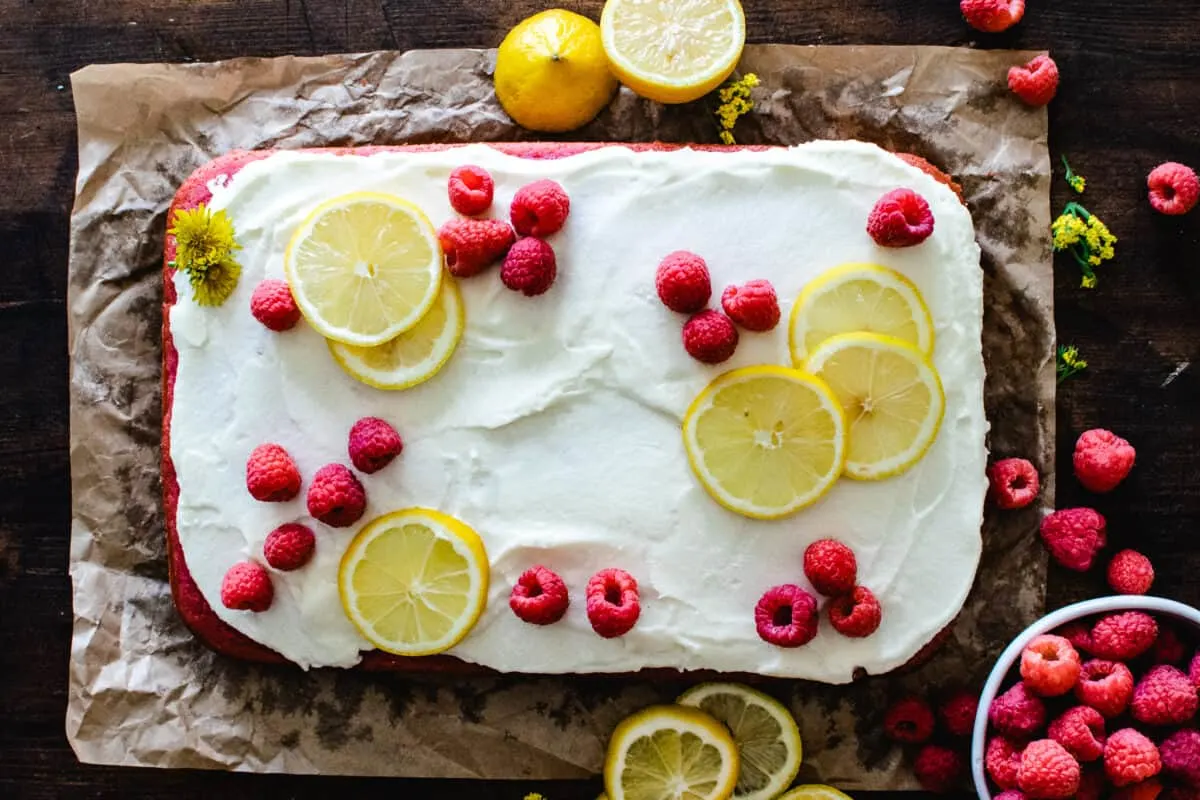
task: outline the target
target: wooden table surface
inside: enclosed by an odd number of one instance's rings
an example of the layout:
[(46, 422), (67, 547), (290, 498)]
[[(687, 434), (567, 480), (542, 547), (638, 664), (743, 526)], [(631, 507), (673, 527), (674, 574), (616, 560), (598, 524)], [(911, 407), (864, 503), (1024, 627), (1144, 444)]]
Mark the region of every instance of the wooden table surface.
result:
[[(316, 54), (365, 50), (497, 45), (509, 27), (544, 5), (538, 0), (0, 0), (0, 461), (0, 797), (162, 796), (167, 797), (323, 797), (339, 791), (362, 797), (517, 798), (536, 788), (552, 800), (595, 797), (599, 782), (529, 784), (339, 779), (102, 768), (78, 765), (63, 735), (71, 613), (67, 560), (69, 519), (66, 294), (68, 224), (77, 161), (69, 72), (93, 62), (213, 60), (243, 55)], [(1076, 344), (1091, 365), (1085, 374), (1059, 387), (1058, 450), (1068, 456), (1080, 430), (1110, 426), (1138, 447), (1138, 466), (1125, 487), (1095, 503), (1108, 517), (1112, 542), (1137, 546), (1153, 557), (1159, 574), (1154, 592), (1200, 605), (1200, 322), (1200, 210), (1182, 219), (1156, 216), (1145, 201), (1145, 175), (1162, 160), (1179, 160), (1200, 168), (1200, 3), (1188, 0), (1029, 0), (1026, 20), (1010, 33), (984, 37), (962, 23), (955, 0), (744, 0), (750, 41), (813, 44), (924, 44), (1051, 49), (1064, 79), (1051, 111), (1051, 147), (1089, 180), (1086, 202), (1120, 238), (1115, 262), (1104, 265), (1097, 290), (1080, 290), (1076, 268), (1061, 260), (1055, 277), (1059, 342)], [(1102, 577), (1078, 578), (1053, 569), (1049, 594), (1052, 606), (1102, 592)], [(1067, 456), (1058, 471), (1059, 506), (1093, 502), (1075, 485)], [(598, 19), (601, 0), (561, 4)], [(1056, 209), (1068, 198), (1058, 182), (1054, 199)]]

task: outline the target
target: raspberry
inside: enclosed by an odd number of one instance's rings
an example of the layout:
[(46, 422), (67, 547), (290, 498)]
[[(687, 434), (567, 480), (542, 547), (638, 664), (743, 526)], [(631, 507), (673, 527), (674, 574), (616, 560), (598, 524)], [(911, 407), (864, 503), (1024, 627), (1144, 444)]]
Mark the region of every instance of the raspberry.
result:
[(1071, 508), (1054, 511), (1041, 521), (1040, 532), (1044, 543), (1051, 556), (1061, 565), (1073, 571), (1084, 572), (1090, 568), (1096, 555), (1106, 544), (1106, 520), (1102, 515), (1090, 508)]
[(357, 477), (344, 465), (334, 463), (321, 467), (315, 475), (307, 493), (307, 509), (314, 518), (332, 527), (346, 527), (352, 525), (361, 518), (365, 509), (366, 499), (365, 492)]
[(587, 615), (594, 631), (603, 638), (612, 638), (622, 636), (634, 627), (640, 614), (640, 607), (637, 581), (628, 573), (620, 569), (610, 568), (596, 573), (589, 581), (586, 588), (586, 603)]
[(1156, 800), (1163, 791), (1163, 786), (1158, 780), (1151, 778), (1121, 789), (1116, 790), (1111, 796), (1111, 800)]
[(1044, 726), (1046, 719), (1046, 709), (1042, 700), (1038, 697), (1022, 682), (1018, 682), (1008, 690), (994, 699), (989, 709), (989, 718), (994, 728), (1000, 733), (1013, 739), (1026, 739), (1036, 733)]
[(521, 574), (511, 592), (509, 604), (516, 616), (526, 622), (537, 625), (547, 625), (558, 621), (564, 616), (569, 604), (568, 591), (564, 581), (555, 573), (542, 565), (535, 565)]
[(739, 287), (735, 285), (727, 286), (722, 295), (722, 307), (725, 312), (734, 322), (747, 330), (755, 332), (764, 332), (774, 329), (782, 316), (775, 290), (768, 280), (752, 280)]
[(913, 764), (913, 773), (920, 785), (929, 792), (944, 793), (953, 789), (961, 778), (965, 771), (965, 760), (954, 750), (938, 745), (924, 745), (918, 753)]
[(516, 239), (512, 226), (502, 220), (486, 219), (451, 219), (438, 230), (438, 238), (442, 248), (447, 269), (455, 277), (463, 278), (477, 275), (487, 267), (504, 257)]
[(285, 449), (277, 444), (269, 443), (260, 445), (254, 449), (247, 460), (246, 471), (246, 480), (248, 491), (257, 500), (265, 502), (281, 502), (291, 500), (300, 492), (301, 476), (294, 461)]
[(348, 451), (351, 462), (356, 469), (366, 474), (372, 474), (382, 469), (401, 453), (403, 446), (400, 436), (388, 422), (376, 417), (364, 417), (355, 422), (349, 433)]
[(683, 327), (682, 337), (685, 350), (695, 359), (707, 364), (715, 364), (723, 362), (732, 356), (738, 343), (738, 333), (731, 320), (722, 313), (711, 310), (705, 310), (691, 316)]
[(448, 182), (448, 195), (450, 204), (455, 211), (465, 216), (473, 216), (485, 212), (492, 205), (494, 192), (494, 181), (486, 169), (472, 165), (465, 165), (452, 170)]
[(309, 527), (296, 523), (288, 523), (278, 527), (269, 533), (263, 545), (264, 558), (270, 566), (278, 570), (287, 571), (298, 569), (308, 563), (312, 556), (315, 545), (315, 536)]
[(1148, 670), (1135, 687), (1130, 707), (1132, 715), (1137, 721), (1151, 725), (1179, 725), (1194, 716), (1200, 703), (1197, 692), (1186, 675), (1177, 668), (1169, 665), (1157, 665)]
[(294, 327), (301, 318), (301, 313), (285, 280), (269, 279), (259, 283), (253, 292), (250, 303), (252, 316), (269, 329), (278, 332), (285, 331)]
[(909, 696), (893, 703), (885, 713), (883, 725), (885, 736), (896, 742), (910, 744), (920, 744), (926, 742), (931, 736), (934, 730), (935, 722), (933, 711), (926, 701), (916, 696)]
[(1192, 729), (1183, 729), (1175, 732), (1160, 743), (1160, 753), (1163, 766), (1163, 771), (1166, 775), (1190, 786), (1200, 789), (1200, 732)]
[(856, 586), (851, 591), (832, 600), (829, 605), (829, 619), (834, 629), (843, 635), (852, 638), (863, 638), (871, 635), (877, 630), (881, 622), (881, 607), (879, 601), (870, 590), (862, 586)]
[(816, 636), (819, 622), (817, 603), (814, 597), (799, 586), (787, 584), (772, 587), (765, 592), (756, 605), (754, 614), (757, 632), (763, 640), (781, 647), (797, 647), (806, 644)]
[(228, 609), (258, 612), (268, 610), (273, 599), (273, 587), (268, 573), (262, 565), (251, 561), (243, 561), (235, 564), (224, 575), (220, 590), (222, 604)]
[(1105, 745), (1104, 760), (1105, 772), (1114, 786), (1121, 787), (1139, 782), (1158, 774), (1162, 767), (1159, 751), (1151, 741), (1141, 733), (1131, 728), (1125, 728), (1110, 735)]
[(513, 198), (510, 210), (510, 217), (513, 226), (520, 235), (543, 238), (555, 233), (561, 229), (569, 213), (569, 197), (560, 185), (552, 180), (544, 179), (529, 184), (519, 189)]
[(1080, 762), (1094, 761), (1103, 755), (1105, 736), (1105, 724), (1103, 716), (1096, 709), (1086, 706), (1075, 706), (1064, 713), (1049, 725), (1048, 736), (1063, 746)]
[(1128, 661), (1141, 655), (1153, 645), (1158, 633), (1156, 621), (1144, 612), (1131, 611), (1109, 615), (1100, 619), (1093, 627), (1091, 635), (1093, 654), (1100, 658), (1118, 661)]
[(998, 786), (1003, 789), (1014, 789), (1017, 785), (1018, 775), (1022, 754), (1022, 749), (1018, 748), (1007, 738), (1003, 736), (997, 736), (988, 741), (985, 753), (985, 765), (987, 773)]
[(663, 304), (673, 311), (690, 314), (702, 310), (711, 297), (711, 282), (707, 265), (703, 258), (693, 253), (681, 250), (673, 252), (664, 257), (657, 268), (655, 279), (656, 291)]
[(987, 473), (990, 484), (990, 494), (1000, 509), (1008, 510), (1026, 507), (1035, 499), (1040, 489), (1038, 472), (1028, 460), (1020, 458), (1008, 458), (996, 462), (988, 469)]
[(1018, 774), (1018, 785), (1027, 795), (1038, 798), (1072, 798), (1078, 788), (1081, 776), (1080, 765), (1062, 745), (1051, 739), (1033, 741), (1024, 749)]
[(968, 737), (972, 735), (974, 722), (978, 707), (978, 698), (975, 693), (964, 690), (960, 690), (948, 696), (939, 707), (938, 713), (944, 727), (952, 735), (962, 737)]
[(1188, 213), (1197, 203), (1200, 198), (1200, 180), (1191, 168), (1176, 162), (1167, 162), (1156, 167), (1148, 176), (1149, 200), (1153, 208), (1160, 213), (1167, 215), (1180, 215)]
[(1122, 482), (1134, 465), (1136, 454), (1135, 449), (1124, 439), (1107, 430), (1093, 429), (1083, 433), (1077, 441), (1073, 457), (1074, 471), (1081, 484), (1090, 491), (1101, 493), (1109, 492)]
[(1078, 679), (1080, 670), (1080, 657), (1068, 640), (1060, 636), (1050, 635), (1042, 635), (1034, 638), (1025, 648), (1021, 655), (1020, 673), (1027, 686), (1039, 695), (1047, 697), (1065, 694), (1073, 688)]
[(1124, 712), (1133, 694), (1134, 680), (1131, 671), (1122, 663), (1098, 659), (1094, 659), (1084, 663), (1081, 667), (1079, 680), (1075, 688), (1075, 696), (1082, 703), (1097, 710), (1106, 718), (1111, 719)]
[(1019, 22), (1024, 14), (1025, 0), (961, 0), (960, 9), (968, 24), (981, 32), (996, 33), (1006, 30)]
[(1185, 646), (1174, 627), (1159, 623), (1159, 634), (1149, 652), (1149, 656), (1154, 664), (1167, 664), (1178, 665), (1183, 661), (1186, 655)]
[(514, 291), (519, 291), (529, 297), (540, 295), (548, 290), (555, 280), (557, 272), (555, 252), (549, 244), (539, 238), (527, 237), (519, 240), (508, 251), (501, 269), (501, 279), (505, 286)]
[(930, 236), (934, 229), (934, 217), (926, 200), (910, 189), (902, 188), (889, 192), (879, 199), (868, 216), (867, 231), (877, 245), (896, 248), (918, 245)]
[(817, 592), (827, 596), (838, 596), (849, 592), (854, 588), (857, 578), (857, 567), (855, 553), (846, 545), (834, 539), (826, 538), (814, 542), (807, 547), (803, 556), (803, 570), (806, 577)]
[(1056, 93), (1059, 82), (1059, 71), (1056, 63), (1049, 55), (1039, 55), (1025, 65), (1011, 67), (1008, 73), (1008, 84), (1011, 91), (1026, 104), (1033, 107), (1041, 107), (1050, 103)]
[(1189, 665), (1188, 675), (1194, 687), (1200, 692), (1200, 651), (1197, 651), (1193, 657)]
[(1142, 595), (1148, 592), (1153, 582), (1155, 575), (1153, 567), (1149, 559), (1142, 554), (1130, 549), (1125, 549), (1117, 553), (1109, 563), (1107, 571), (1107, 580), (1110, 587), (1119, 594), (1134, 595)]
[(1058, 629), (1056, 633), (1069, 641), (1076, 650), (1081, 653), (1091, 653), (1091, 625), (1082, 620), (1076, 620), (1066, 624)]
[(993, 795), (993, 800), (1028, 800), (1028, 796), (1016, 789), (1008, 789), (996, 795)]

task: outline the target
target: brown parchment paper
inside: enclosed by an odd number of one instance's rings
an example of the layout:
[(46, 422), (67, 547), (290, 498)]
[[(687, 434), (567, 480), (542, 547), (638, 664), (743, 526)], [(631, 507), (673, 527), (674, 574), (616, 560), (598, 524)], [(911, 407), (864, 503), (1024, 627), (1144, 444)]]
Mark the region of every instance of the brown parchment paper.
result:
[[(618, 719), (643, 705), (672, 699), (689, 681), (609, 677), (547, 678), (520, 676), (451, 679), (253, 666), (216, 656), (195, 641), (174, 612), (167, 581), (159, 479), (161, 258), (165, 210), (177, 186), (197, 165), (232, 148), (283, 147), (531, 139), (499, 109), (490, 82), (493, 52), (448, 50), (306, 58), (248, 59), (212, 64), (90, 66), (71, 76), (79, 128), (79, 172), (72, 224), (69, 286), (73, 519), (70, 548), (74, 611), (67, 734), (84, 762), (149, 766), (385, 775), (545, 779), (589, 777), (599, 769), (606, 739)], [(747, 48), (742, 69), (760, 75), (756, 109), (736, 130), (741, 143), (790, 144), (816, 138), (857, 138), (924, 155), (958, 177), (975, 216), (986, 275), (985, 355), (992, 450), (998, 455), (1029, 455), (1052, 482), (1054, 405), (1052, 283), (1048, 235), (1050, 170), (1045, 114), (1017, 103), (1003, 84), (1006, 70), (1032, 54), (923, 47), (760, 47)], [(977, 682), (1006, 641), (1043, 610), (1044, 564), (1033, 535), (1041, 509), (986, 515), (984, 558), (973, 594), (937, 655), (918, 670), (838, 687), (769, 680), (763, 687), (792, 704), (805, 741), (804, 779), (821, 779), (849, 789), (913, 787), (898, 753), (879, 734), (885, 701), (903, 691)], [(571, 138), (585, 140), (715, 142), (717, 131), (705, 106), (662, 107), (622, 91), (607, 112)], [(1051, 482), (1042, 503), (1052, 505)]]

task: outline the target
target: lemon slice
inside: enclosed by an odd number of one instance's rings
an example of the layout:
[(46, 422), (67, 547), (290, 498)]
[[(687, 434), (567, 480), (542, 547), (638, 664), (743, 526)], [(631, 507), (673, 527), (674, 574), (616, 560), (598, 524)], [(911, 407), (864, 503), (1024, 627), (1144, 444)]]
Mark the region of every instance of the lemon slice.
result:
[(725, 373), (708, 385), (693, 401), (683, 421), (684, 443), (692, 468), (712, 497), (729, 510), (751, 517), (765, 519), (782, 517), (817, 501), (830, 488), (842, 472), (846, 450), (846, 427), (841, 407), (831, 390), (821, 381), (801, 371), (775, 366), (752, 366)]
[(716, 88), (730, 75), (740, 58), (745, 42), (745, 19), (739, 0), (607, 0), (602, 11), (600, 27), (603, 46), (615, 75), (637, 94), (662, 103), (681, 103), (695, 100)]
[(471, 528), (451, 517), (429, 509), (413, 508), (396, 511), (372, 520), (359, 531), (342, 557), (338, 575), (339, 593), (346, 614), (363, 635), (379, 649), (402, 656), (428, 655), (445, 651), (465, 637), (477, 621), (485, 605), (489, 579), (488, 560), (482, 541)]
[(807, 362), (807, 369), (827, 382), (843, 407), (850, 430), (845, 470), (849, 477), (865, 480), (881, 479), (901, 473), (919, 461), (936, 438), (944, 412), (944, 394), (937, 372), (926, 356), (913, 346), (896, 338), (870, 333), (849, 333), (830, 337), (812, 353)]
[(610, 740), (604, 766), (605, 791), (610, 800), (725, 800), (732, 796), (738, 773), (738, 752), (730, 733), (717, 721), (699, 710), (678, 706), (652, 706), (634, 714), (619, 723)]
[(933, 352), (934, 330), (931, 315), (916, 287), (904, 275), (885, 267), (867, 263), (850, 263), (827, 271), (805, 286), (793, 308), (789, 328), (789, 342), (794, 364), (802, 365), (810, 352), (831, 336), (843, 333), (862, 331), (883, 334), (908, 342), (927, 355)]
[(362, 347), (376, 346), (415, 326), (436, 301), (442, 278), (442, 254), (433, 226), (416, 206), (392, 195), (364, 192), (339, 196), (318, 206), (293, 234), (285, 255), (285, 272), (296, 303), (311, 326), (328, 339)]
[(802, 744), (797, 724), (788, 709), (772, 697), (740, 684), (728, 683), (709, 683), (693, 687), (678, 698), (678, 704), (699, 708), (726, 726), (730, 731), (738, 748), (740, 767), (733, 800), (772, 800), (792, 783), (801, 766)]
[(357, 380), (379, 389), (394, 390), (410, 388), (432, 378), (451, 357), (462, 335), (464, 327), (464, 311), (460, 292), (453, 278), (445, 275), (437, 302), (417, 325), (385, 343), (372, 347), (360, 347), (331, 340), (326, 340), (332, 356), (342, 369)]
[(818, 784), (808, 784), (796, 787), (779, 797), (778, 800), (853, 800), (850, 796), (830, 786)]

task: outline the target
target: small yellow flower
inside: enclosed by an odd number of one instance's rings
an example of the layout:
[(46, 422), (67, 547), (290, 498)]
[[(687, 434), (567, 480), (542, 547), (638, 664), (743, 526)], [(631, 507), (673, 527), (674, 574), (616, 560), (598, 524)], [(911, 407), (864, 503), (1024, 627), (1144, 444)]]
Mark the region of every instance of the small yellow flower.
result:
[(1065, 179), (1075, 192), (1081, 194), (1084, 192), (1086, 185), (1086, 179), (1082, 176), (1075, 174), (1067, 161), (1065, 155), (1061, 159), (1065, 169)]
[(734, 145), (735, 141), (732, 131), (738, 119), (752, 110), (751, 89), (759, 85), (759, 80), (755, 74), (749, 73), (743, 77), (726, 84), (718, 93), (720, 104), (715, 113), (720, 129), (719, 133), (720, 141), (727, 145)]
[(1058, 346), (1056, 356), (1056, 367), (1057, 381), (1061, 383), (1064, 380), (1073, 376), (1086, 369), (1088, 365), (1087, 361), (1079, 357), (1078, 350), (1074, 345), (1069, 346)]
[(241, 248), (236, 241), (232, 220), (224, 210), (212, 212), (203, 203), (195, 208), (176, 212), (167, 234), (175, 238), (175, 259), (172, 265), (178, 270), (185, 272), (192, 287), (194, 298), (199, 305), (220, 306), (233, 292), (241, 273), (241, 267), (232, 254)]
[(525, 796), (524, 800), (545, 800), (542, 794), (535, 792), (531, 792)]
[(1088, 289), (1095, 288), (1097, 281), (1093, 268), (1114, 257), (1117, 239), (1099, 218), (1077, 203), (1068, 202), (1061, 215), (1052, 222), (1051, 229), (1054, 251), (1069, 251), (1079, 266), (1083, 274), (1081, 286)]
[(188, 272), (189, 283), (192, 288), (194, 301), (200, 306), (220, 306), (227, 300), (237, 286), (241, 273), (241, 265), (231, 257), (227, 257), (223, 260), (210, 266), (202, 272)]

